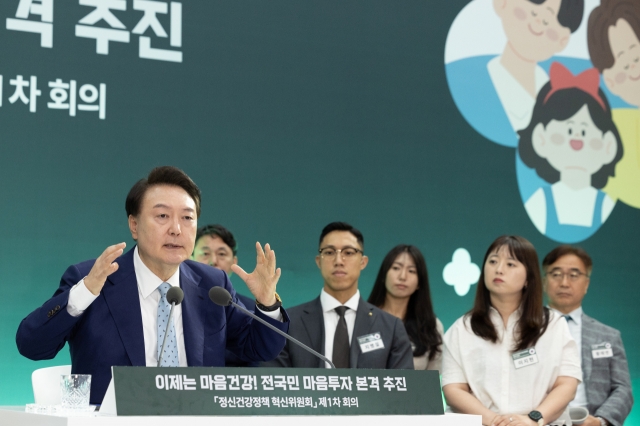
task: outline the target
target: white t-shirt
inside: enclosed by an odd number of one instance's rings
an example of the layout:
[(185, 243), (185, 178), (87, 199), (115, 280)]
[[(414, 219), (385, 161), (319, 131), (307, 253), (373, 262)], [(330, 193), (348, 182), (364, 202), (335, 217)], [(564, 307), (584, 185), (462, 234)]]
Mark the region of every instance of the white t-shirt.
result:
[(581, 366), (576, 343), (572, 338), (565, 319), (554, 312), (550, 312), (550, 321), (546, 330), (536, 343), (535, 348), (537, 362), (517, 369), (512, 358), (514, 342), (514, 329), (520, 316), (520, 309), (513, 313), (509, 318), (506, 330), (498, 310), (490, 308), (490, 317), (498, 333), (498, 340), (495, 344), (476, 336), (471, 329), (470, 316), (459, 318), (444, 335), (442, 386), (453, 383), (467, 383), (473, 395), (487, 408), (499, 414), (526, 414), (538, 407), (550, 391), (559, 376), (567, 376), (582, 380)]

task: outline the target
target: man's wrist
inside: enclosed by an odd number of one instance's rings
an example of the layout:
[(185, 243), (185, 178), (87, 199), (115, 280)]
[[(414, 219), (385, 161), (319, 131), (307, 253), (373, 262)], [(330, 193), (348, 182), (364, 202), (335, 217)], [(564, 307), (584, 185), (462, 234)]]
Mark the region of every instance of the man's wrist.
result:
[(276, 293), (275, 292), (272, 300), (276, 300), (267, 306), (263, 305), (261, 302), (256, 299), (256, 305), (259, 309), (263, 311), (268, 312), (274, 311), (278, 309), (282, 306), (282, 301), (278, 294)]
[(596, 419), (600, 422), (600, 426), (609, 426), (609, 422), (605, 419), (599, 416), (596, 416)]

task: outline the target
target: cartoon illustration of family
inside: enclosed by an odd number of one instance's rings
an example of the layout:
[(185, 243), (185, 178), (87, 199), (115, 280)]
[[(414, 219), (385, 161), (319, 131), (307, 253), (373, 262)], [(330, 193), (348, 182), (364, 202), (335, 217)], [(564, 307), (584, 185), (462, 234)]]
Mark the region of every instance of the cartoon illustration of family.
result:
[[(524, 207), (532, 222), (541, 233), (556, 241), (571, 243), (585, 240), (594, 234), (608, 218), (618, 200), (640, 209), (640, 3), (636, 0), (604, 0), (585, 9), (585, 0), (472, 0), (493, 11), (501, 23), (506, 43), (500, 55), (481, 54), (451, 61), (446, 64), (447, 78), (453, 99), (464, 118), (483, 136), (504, 146), (516, 148), (516, 174)], [(585, 40), (575, 40), (571, 57), (559, 56), (581, 25), (584, 16), (588, 16)], [(479, 31), (453, 22), (447, 44), (454, 31)], [(585, 52), (583, 60), (576, 60), (575, 44)]]
[(617, 108), (613, 110), (613, 120), (620, 132), (625, 154), (617, 165), (614, 176), (610, 178), (603, 190), (610, 196), (636, 208), (640, 208), (640, 3), (636, 0), (603, 0), (600, 6), (594, 9), (589, 18), (588, 29), (588, 48), (593, 65), (602, 75), (605, 85), (612, 94), (622, 99), (628, 104), (628, 108)]
[(599, 73), (593, 68), (575, 76), (559, 62), (553, 62), (550, 72), (550, 81), (539, 92), (530, 123), (527, 128), (519, 131), (519, 155), (525, 164), (536, 171), (539, 176), (551, 185), (540, 188), (524, 203), (527, 213), (540, 232), (555, 240), (564, 241), (581, 241), (592, 235), (608, 217), (616, 203), (601, 190), (614, 172), (615, 165), (622, 156), (622, 145), (607, 101), (599, 85)]

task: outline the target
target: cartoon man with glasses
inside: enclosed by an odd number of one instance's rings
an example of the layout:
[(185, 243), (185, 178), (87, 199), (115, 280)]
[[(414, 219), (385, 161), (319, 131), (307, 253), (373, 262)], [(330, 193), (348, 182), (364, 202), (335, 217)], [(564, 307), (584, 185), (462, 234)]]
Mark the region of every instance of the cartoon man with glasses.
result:
[[(287, 310), (291, 319), (289, 334), (330, 359), (339, 368), (413, 369), (413, 362), (411, 345), (402, 321), (372, 305), (361, 298), (358, 288), (358, 281), (362, 270), (367, 266), (368, 258), (364, 253), (364, 245), (362, 233), (345, 222), (333, 222), (326, 226), (321, 233), (318, 251), (315, 261), (325, 282), (319, 298)], [(265, 365), (283, 367), (325, 368), (329, 365), (296, 345), (286, 345), (278, 357)]]
[(587, 408), (590, 414), (582, 425), (587, 426), (622, 425), (633, 404), (629, 370), (626, 355), (619, 331), (601, 323), (585, 314), (582, 309), (582, 301), (589, 287), (592, 268), (592, 260), (585, 250), (567, 245), (562, 245), (551, 251), (543, 260), (544, 283), (550, 307), (560, 313), (566, 318), (570, 333), (577, 342), (581, 358), (584, 381), (579, 384), (575, 398), (569, 405)]

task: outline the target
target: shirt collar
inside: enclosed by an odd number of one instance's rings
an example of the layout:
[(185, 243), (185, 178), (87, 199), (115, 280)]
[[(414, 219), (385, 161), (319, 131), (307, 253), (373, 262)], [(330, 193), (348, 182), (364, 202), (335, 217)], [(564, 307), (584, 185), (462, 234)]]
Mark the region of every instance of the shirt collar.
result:
[[(491, 305), (489, 307), (489, 315), (492, 320), (497, 323), (502, 327), (504, 327), (504, 324), (502, 320), (502, 316), (496, 308)], [(522, 304), (508, 317), (508, 326), (514, 325), (520, 318), (522, 313)]]
[(579, 326), (581, 326), (582, 320), (583, 310), (581, 306), (576, 309), (572, 311), (567, 314), (563, 314), (563, 313), (553, 308), (549, 308), (551, 309), (559, 315), (562, 316), (568, 315), (570, 316), (572, 321), (573, 321)]
[[(327, 312), (334, 311), (336, 307), (343, 305), (339, 301), (329, 294), (323, 289), (320, 296), (320, 301), (322, 306), (323, 312)], [(359, 289), (344, 305), (356, 312), (359, 304), (360, 296)]]
[[(145, 299), (155, 291), (164, 281), (155, 275), (144, 263), (139, 256), (138, 247), (136, 246), (134, 250), (134, 268), (139, 289), (142, 296)], [(179, 277), (180, 267), (176, 271), (166, 282), (175, 287), (179, 287)]]

